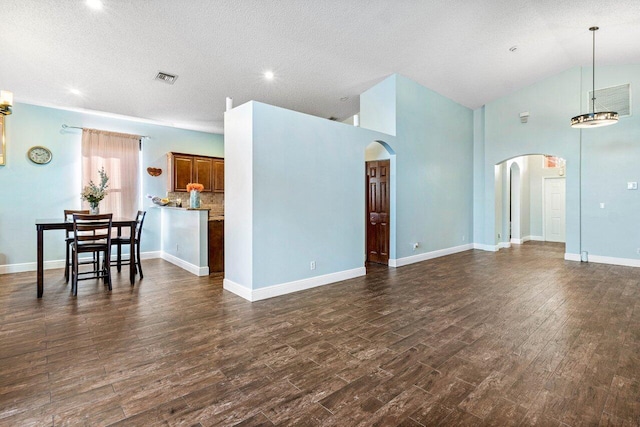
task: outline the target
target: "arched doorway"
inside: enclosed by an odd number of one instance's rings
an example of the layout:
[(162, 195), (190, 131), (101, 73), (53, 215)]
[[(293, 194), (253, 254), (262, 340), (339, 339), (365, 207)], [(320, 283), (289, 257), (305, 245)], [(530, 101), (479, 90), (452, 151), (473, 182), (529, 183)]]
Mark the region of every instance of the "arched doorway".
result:
[(566, 197), (563, 191), (566, 172), (566, 164), (564, 159), (552, 155), (530, 154), (509, 159), (497, 164), (495, 168), (496, 187), (495, 210), (496, 228), (498, 235), (496, 249), (509, 247), (513, 244), (522, 244), (528, 241), (544, 241), (565, 243), (564, 231), (566, 222)]
[(366, 188), (365, 192), (366, 202), (365, 262), (394, 266), (395, 258), (395, 153), (391, 147), (384, 141), (374, 141), (365, 148), (365, 174)]

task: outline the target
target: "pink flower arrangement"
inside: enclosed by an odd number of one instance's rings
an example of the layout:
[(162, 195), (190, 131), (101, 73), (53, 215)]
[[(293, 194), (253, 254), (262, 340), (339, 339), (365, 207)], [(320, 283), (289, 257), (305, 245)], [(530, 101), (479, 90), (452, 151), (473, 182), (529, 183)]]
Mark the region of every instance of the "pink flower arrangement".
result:
[(202, 184), (198, 183), (188, 183), (186, 187), (186, 188), (188, 192), (195, 191), (200, 192), (204, 190), (204, 186)]

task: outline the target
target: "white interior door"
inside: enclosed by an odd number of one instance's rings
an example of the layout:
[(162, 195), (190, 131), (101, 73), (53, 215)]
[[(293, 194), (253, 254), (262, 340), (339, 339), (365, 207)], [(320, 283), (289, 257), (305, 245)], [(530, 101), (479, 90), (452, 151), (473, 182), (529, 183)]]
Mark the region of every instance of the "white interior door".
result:
[(558, 242), (565, 242), (565, 220), (566, 216), (565, 211), (566, 187), (564, 178), (548, 178), (544, 180), (544, 227), (545, 241)]

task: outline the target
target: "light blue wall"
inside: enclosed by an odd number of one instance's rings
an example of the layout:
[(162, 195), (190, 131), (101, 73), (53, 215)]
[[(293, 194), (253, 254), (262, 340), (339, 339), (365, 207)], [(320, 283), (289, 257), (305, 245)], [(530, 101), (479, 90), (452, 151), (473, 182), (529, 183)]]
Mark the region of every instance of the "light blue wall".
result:
[(369, 129), (392, 135), (396, 135), (396, 121), (397, 113), (396, 109), (397, 91), (397, 75), (394, 74), (366, 91), (360, 95), (360, 127)]
[[(397, 258), (401, 258), (470, 243), (473, 235), (473, 111), (466, 108), (398, 74), (397, 79), (397, 134), (396, 143), (393, 147), (396, 153), (397, 172)], [(413, 242), (418, 242), (421, 246), (413, 252)]]
[[(494, 222), (496, 197), (493, 186), (494, 176), (492, 166), (506, 159), (527, 154), (550, 154), (566, 158), (567, 254), (579, 254), (581, 250), (593, 255), (638, 260), (637, 250), (640, 246), (640, 229), (637, 225), (640, 208), (640, 191), (630, 191), (625, 188), (628, 181), (640, 181), (640, 169), (637, 165), (640, 158), (640, 119), (638, 115), (621, 118), (618, 124), (608, 127), (582, 130), (572, 129), (569, 125), (569, 118), (587, 111), (587, 94), (591, 87), (591, 67), (571, 69), (488, 104), (485, 107), (485, 141), (476, 139), (476, 153), (484, 151), (484, 199), (476, 198), (475, 209), (484, 211), (485, 224)], [(631, 83), (632, 99), (640, 98), (640, 65), (598, 67), (596, 84), (600, 88)], [(496, 227), (486, 226), (479, 243), (496, 245)], [(520, 124), (519, 112), (530, 111), (529, 123)], [(537, 227), (532, 223), (532, 233), (537, 233)], [(599, 207), (599, 203), (605, 203), (605, 210)], [(579, 224), (582, 216), (582, 234)]]
[[(498, 243), (497, 233), (501, 232), (497, 228), (496, 207), (495, 177), (494, 166), (508, 159), (529, 154), (548, 154), (560, 156), (567, 159), (567, 252), (579, 253), (579, 173), (580, 131), (569, 127), (569, 119), (580, 112), (580, 69), (574, 68), (488, 104), (484, 108), (484, 140), (475, 140), (477, 153), (484, 151), (484, 199), (476, 198), (475, 209), (484, 211), (484, 232), (477, 243), (493, 246)], [(520, 123), (519, 113), (526, 111), (531, 113), (527, 124)]]
[[(383, 140), (393, 145), (392, 136), (260, 103), (254, 102), (253, 107), (253, 289), (364, 267), (365, 254), (365, 149), (373, 140)], [(235, 140), (227, 129), (226, 137), (230, 146)], [(310, 261), (316, 261), (316, 270), (310, 270)]]
[[(60, 218), (64, 209), (80, 208), (81, 166), (80, 157), (81, 131), (72, 129), (62, 130), (61, 124), (151, 136), (144, 143), (142, 166), (145, 171), (149, 166), (162, 168), (163, 174), (158, 177), (151, 177), (144, 171), (142, 185), (143, 194), (165, 195), (167, 187), (167, 169), (166, 152), (175, 151), (217, 156), (223, 156), (223, 135), (218, 135), (172, 128), (122, 119), (32, 105), (16, 103), (11, 116), (6, 119), (7, 158), (5, 166), (0, 166), (0, 266), (36, 262), (36, 218)], [(159, 216), (150, 211), (146, 218), (142, 251), (160, 251), (159, 228)], [(64, 260), (64, 249), (61, 232), (50, 231), (45, 233), (45, 260)], [(48, 165), (35, 165), (27, 159), (26, 152), (32, 145), (43, 145), (52, 150), (53, 158)], [(145, 198), (143, 208), (151, 203)]]
[[(251, 111), (231, 111), (226, 115), (227, 166), (252, 164), (251, 170), (239, 177), (227, 176), (229, 183), (237, 182), (243, 193), (226, 200), (226, 215), (240, 210), (240, 206), (251, 207), (251, 234), (239, 233), (233, 248), (226, 246), (228, 256), (226, 278), (245, 288), (258, 289), (360, 268), (365, 261), (365, 149), (375, 140), (383, 141), (393, 150), (392, 177), (392, 221), (397, 226), (392, 238), (391, 258), (402, 258), (470, 243), (473, 229), (473, 111), (462, 106), (401, 76), (391, 76), (361, 98), (361, 129), (351, 126), (255, 102), (249, 103)], [(242, 254), (242, 247), (251, 248), (252, 274), (242, 274), (229, 264)], [(397, 131), (396, 137), (369, 130), (383, 128)], [(421, 246), (414, 253), (412, 242), (419, 242)], [(247, 181), (247, 176), (251, 177), (251, 186), (239, 184)], [(316, 261), (316, 270), (310, 270), (310, 261)], [(233, 232), (230, 222), (225, 232)], [(240, 228), (248, 224), (235, 223)]]
[(225, 113), (224, 124), (227, 141), (233, 141), (226, 144), (225, 155), (225, 222), (224, 226), (225, 264), (225, 279), (244, 287), (250, 289), (253, 282), (253, 150), (253, 118), (254, 102), (248, 102)]
[(483, 232), (487, 227), (485, 220), (484, 197), (485, 199), (485, 144), (484, 140), (485, 136), (485, 108), (482, 107), (473, 111), (473, 139), (474, 143), (473, 152), (473, 195), (474, 199), (473, 206), (473, 242), (479, 243), (485, 241)]
[[(621, 117), (617, 125), (596, 129), (582, 130), (583, 166), (582, 209), (583, 231), (582, 249), (592, 255), (597, 255), (638, 260), (640, 244), (640, 190), (627, 190), (627, 181), (640, 182), (640, 115), (636, 110), (631, 117)], [(631, 96), (632, 102), (640, 99), (640, 64), (614, 67), (598, 67), (596, 74), (596, 87), (607, 87), (630, 83), (632, 92)], [(585, 68), (582, 73), (584, 105), (590, 88), (591, 68)], [(604, 210), (599, 207), (599, 203), (605, 203)]]

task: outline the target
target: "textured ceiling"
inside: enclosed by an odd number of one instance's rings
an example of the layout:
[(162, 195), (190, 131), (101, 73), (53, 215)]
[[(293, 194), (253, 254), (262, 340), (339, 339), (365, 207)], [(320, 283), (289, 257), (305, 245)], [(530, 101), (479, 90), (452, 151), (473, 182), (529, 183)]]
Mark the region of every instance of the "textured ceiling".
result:
[[(505, 0), (105, 0), (101, 11), (89, 9), (83, 0), (3, 0), (0, 9), (0, 88), (13, 91), (17, 102), (100, 111), (147, 119), (184, 128), (221, 132), (226, 96), (233, 96), (235, 106), (252, 99), (323, 117), (347, 118), (358, 111), (359, 94), (392, 73), (400, 73), (472, 109), (530, 84), (574, 66), (591, 64), (591, 35), (587, 28), (597, 24), (597, 65), (640, 63), (640, 0), (525, 1)], [(159, 70), (180, 76), (172, 87), (153, 79)], [(261, 74), (273, 69), (275, 80), (265, 81)], [(70, 93), (71, 87), (81, 91), (81, 96)]]

